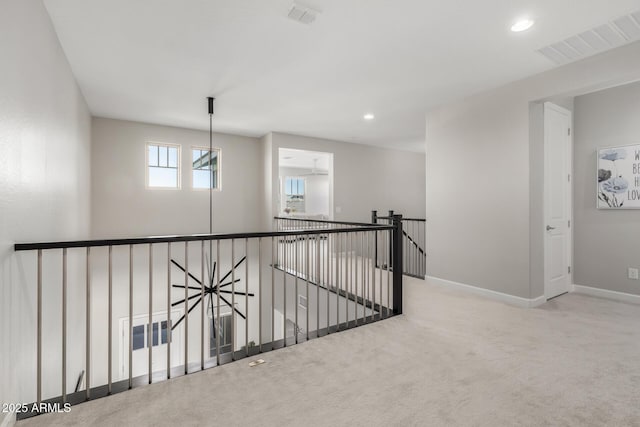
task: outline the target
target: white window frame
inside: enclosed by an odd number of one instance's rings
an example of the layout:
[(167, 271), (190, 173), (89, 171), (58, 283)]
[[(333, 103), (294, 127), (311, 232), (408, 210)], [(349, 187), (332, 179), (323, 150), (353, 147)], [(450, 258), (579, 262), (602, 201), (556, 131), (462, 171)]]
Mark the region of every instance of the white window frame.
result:
[[(181, 164), (181, 150), (182, 146), (180, 144), (176, 144), (152, 141), (148, 141), (145, 145), (145, 185), (146, 189), (151, 190), (181, 190), (181, 173), (182, 169)], [(149, 168), (154, 167), (149, 164), (149, 146), (154, 146), (172, 148), (177, 148), (177, 186), (173, 187), (165, 187), (149, 186)]]
[[(209, 146), (191, 146), (190, 153), (189, 161), (190, 167), (190, 171), (191, 189), (195, 191), (209, 191), (209, 188), (194, 188), (193, 175), (194, 170), (193, 165), (193, 161), (192, 159), (194, 150), (198, 150), (211, 151)], [(213, 147), (211, 150), (217, 152), (217, 187), (212, 189), (214, 191), (222, 191), (221, 169), (222, 161), (221, 162), (222, 150), (218, 147)]]

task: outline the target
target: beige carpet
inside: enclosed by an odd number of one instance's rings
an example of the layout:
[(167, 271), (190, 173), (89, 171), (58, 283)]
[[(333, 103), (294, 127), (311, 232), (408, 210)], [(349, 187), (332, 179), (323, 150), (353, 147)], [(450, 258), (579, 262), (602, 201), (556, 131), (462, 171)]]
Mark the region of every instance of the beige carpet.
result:
[(249, 369), (247, 360), (75, 406), (70, 414), (51, 414), (20, 422), (19, 426), (95, 425), (100, 426), (189, 426), (193, 425), (298, 426), (410, 425), (435, 426), (607, 426), (640, 425), (640, 305), (633, 305), (574, 294), (563, 296), (537, 309), (520, 309), (467, 294), (443, 289), (418, 280), (406, 279), (405, 315), (262, 355), (268, 363)]

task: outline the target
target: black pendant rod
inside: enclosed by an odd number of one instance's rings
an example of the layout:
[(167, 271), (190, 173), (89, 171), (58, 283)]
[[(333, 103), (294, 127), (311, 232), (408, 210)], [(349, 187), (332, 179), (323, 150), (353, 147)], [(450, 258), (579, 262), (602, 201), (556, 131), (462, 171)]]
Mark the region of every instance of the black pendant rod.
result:
[[(209, 198), (209, 233), (213, 235), (213, 175), (214, 171), (212, 162), (213, 158), (213, 137), (212, 122), (214, 111), (214, 97), (207, 97), (208, 105), (208, 112), (210, 121), (209, 138), (209, 161), (210, 175)], [(209, 239), (209, 271), (215, 271), (213, 267), (212, 242)], [(213, 283), (213, 272), (209, 281), (211, 287)], [(203, 283), (205, 279), (203, 276)]]

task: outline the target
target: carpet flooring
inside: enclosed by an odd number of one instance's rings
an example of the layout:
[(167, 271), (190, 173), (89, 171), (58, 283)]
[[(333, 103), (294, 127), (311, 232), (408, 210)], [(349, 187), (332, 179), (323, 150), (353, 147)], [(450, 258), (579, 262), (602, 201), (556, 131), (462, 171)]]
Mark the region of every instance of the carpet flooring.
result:
[(448, 290), (423, 281), (407, 278), (405, 284), (405, 314), (386, 320), (261, 355), (267, 362), (254, 368), (247, 365), (252, 358), (75, 406), (69, 414), (48, 414), (19, 422), (17, 426), (211, 426), (215, 425), (298, 426), (640, 426), (640, 306), (575, 294), (565, 295), (534, 309), (518, 308), (458, 291)]

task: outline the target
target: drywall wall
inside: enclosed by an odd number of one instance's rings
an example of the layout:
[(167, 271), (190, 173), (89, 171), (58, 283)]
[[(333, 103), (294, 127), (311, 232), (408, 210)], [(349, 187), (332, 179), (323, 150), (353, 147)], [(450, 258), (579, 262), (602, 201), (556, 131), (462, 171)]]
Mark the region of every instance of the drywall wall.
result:
[(640, 141), (640, 83), (633, 83), (577, 97), (575, 101), (574, 128), (574, 270), (574, 283), (581, 285), (634, 294), (640, 294), (640, 281), (628, 279), (628, 267), (640, 268), (640, 210), (598, 210), (596, 201), (597, 163), (597, 149), (605, 147), (636, 144)]
[[(417, 217), (424, 217), (425, 196), (424, 185), (425, 181), (424, 154), (397, 150), (385, 149), (359, 144), (354, 144), (281, 133), (272, 133), (270, 138), (271, 146), (271, 189), (278, 189), (278, 148), (288, 148), (333, 153), (333, 203), (334, 207), (333, 218), (337, 220), (370, 222), (371, 210), (387, 211), (391, 209), (406, 216)], [(272, 191), (268, 205), (272, 216), (277, 215), (278, 203), (278, 193)]]
[[(209, 146), (209, 132), (94, 117), (92, 128), (92, 234), (93, 238), (205, 233), (209, 232), (209, 192), (205, 190), (192, 190), (191, 185), (191, 146)], [(214, 232), (255, 231), (261, 228), (259, 223), (262, 204), (262, 189), (260, 184), (262, 167), (261, 150), (258, 139), (224, 134), (214, 134), (213, 145), (221, 149), (220, 159), (221, 189), (213, 192)], [(182, 184), (180, 190), (146, 189), (145, 167), (147, 142), (160, 142), (181, 145), (181, 168)]]
[(613, 85), (636, 80), (640, 77), (640, 44), (635, 43), (489, 91), (430, 110), (426, 116), (426, 166), (428, 275), (525, 298), (532, 299), (544, 294), (544, 285), (536, 258), (542, 251), (542, 239), (536, 237), (542, 232), (540, 219), (541, 211), (543, 166), (540, 155), (541, 151), (535, 129), (530, 129), (531, 103), (559, 96), (563, 99)]
[[(0, 326), (0, 402), (29, 402), (35, 399), (36, 341), (36, 288), (35, 284), (36, 264), (34, 254), (15, 253), (12, 246), (17, 242), (63, 240), (89, 237), (90, 128), (91, 122), (88, 109), (60, 46), (42, 1), (1, 1), (0, 6), (0, 50), (2, 57), (0, 78)], [(44, 312), (44, 345), (60, 345), (60, 318), (57, 311), (52, 308)], [(45, 369), (55, 370), (57, 381), (43, 385), (43, 394), (60, 385), (60, 359), (53, 357), (45, 360)], [(79, 314), (70, 307), (80, 296), (73, 287), (69, 288), (69, 337), (76, 334), (75, 322)], [(60, 305), (60, 287), (43, 289), (43, 298), (59, 309)], [(80, 361), (78, 353), (69, 351), (68, 366), (77, 366)], [(44, 263), (45, 273), (60, 277), (60, 271)], [(78, 273), (70, 258), (69, 276)], [(13, 415), (0, 413), (0, 424)]]

